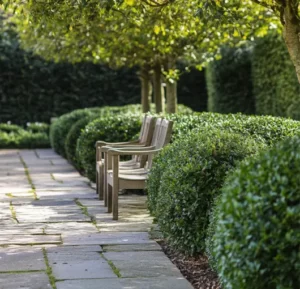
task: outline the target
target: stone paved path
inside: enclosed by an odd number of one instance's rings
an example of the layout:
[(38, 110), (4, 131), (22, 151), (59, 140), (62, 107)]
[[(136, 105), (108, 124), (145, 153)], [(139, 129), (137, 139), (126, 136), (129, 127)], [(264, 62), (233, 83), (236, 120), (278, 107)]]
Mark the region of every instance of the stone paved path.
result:
[(95, 190), (90, 187), (87, 180), (76, 172), (72, 166), (51, 150), (0, 150), (0, 285), (0, 289), (51, 289), (165, 289), (192, 289), (191, 285), (183, 278), (179, 271), (162, 252), (159, 245), (149, 238), (148, 231), (152, 222), (145, 206), (145, 196), (122, 196), (120, 203), (120, 221), (113, 221), (101, 202), (96, 197)]

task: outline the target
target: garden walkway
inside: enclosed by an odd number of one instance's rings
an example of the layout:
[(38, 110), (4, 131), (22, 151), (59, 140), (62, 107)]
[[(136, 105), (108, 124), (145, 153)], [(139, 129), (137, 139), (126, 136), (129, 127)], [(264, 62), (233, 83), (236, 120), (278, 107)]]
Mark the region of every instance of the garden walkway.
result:
[(192, 289), (191, 285), (183, 278), (179, 271), (164, 254), (157, 243), (149, 238), (148, 231), (152, 221), (145, 208), (145, 196), (122, 196), (120, 203), (120, 221), (112, 221), (101, 201), (97, 200), (95, 190), (90, 187), (87, 180), (78, 174), (76, 170), (63, 159), (51, 150), (0, 150), (0, 289), (45, 289), (49, 288), (66, 289), (163, 289)]

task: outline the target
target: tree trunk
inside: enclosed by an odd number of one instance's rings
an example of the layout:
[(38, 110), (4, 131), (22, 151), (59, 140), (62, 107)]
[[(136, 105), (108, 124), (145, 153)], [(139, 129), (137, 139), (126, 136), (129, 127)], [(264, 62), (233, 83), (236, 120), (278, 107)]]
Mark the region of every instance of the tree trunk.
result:
[(295, 67), (299, 83), (300, 83), (300, 21), (296, 18), (297, 13), (292, 6), (291, 2), (293, 2), (291, 0), (287, 0), (286, 3), (286, 7), (282, 9), (283, 18), (282, 20), (284, 25), (283, 36), (287, 47), (292, 61)]
[(150, 111), (150, 94), (151, 88), (149, 70), (145, 67), (143, 68), (142, 68), (140, 72), (141, 90), (141, 100), (143, 114)]
[[(177, 111), (177, 81), (172, 79), (171, 81), (169, 80), (166, 81), (167, 85), (167, 113), (176, 113)], [(176, 67), (176, 65), (175, 60), (170, 58), (168, 62), (168, 69), (175, 69)]]
[(160, 64), (156, 64), (154, 68), (153, 85), (154, 83), (154, 98), (156, 109), (156, 113), (160, 113), (163, 112), (163, 102), (161, 84), (161, 66)]

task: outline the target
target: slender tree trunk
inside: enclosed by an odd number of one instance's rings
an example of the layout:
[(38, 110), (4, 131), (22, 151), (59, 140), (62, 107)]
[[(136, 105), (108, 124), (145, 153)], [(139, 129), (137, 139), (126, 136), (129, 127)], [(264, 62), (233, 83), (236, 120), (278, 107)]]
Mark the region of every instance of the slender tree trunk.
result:
[(140, 72), (141, 90), (141, 100), (143, 114), (150, 111), (150, 96), (149, 98), (151, 84), (150, 83), (150, 76), (149, 72), (148, 67), (143, 67)]
[(298, 12), (294, 10), (299, 8), (293, 8), (291, 1), (292, 2), (291, 0), (287, 0), (286, 2), (286, 6), (282, 8), (282, 17), (281, 22), (282, 20), (284, 28), (283, 32), (283, 36), (290, 55), (292, 61), (295, 67), (299, 83), (300, 83), (300, 21), (296, 18), (297, 13)]
[(154, 74), (153, 78), (154, 90), (154, 98), (156, 109), (156, 113), (164, 112), (163, 111), (163, 102), (161, 84), (161, 66), (159, 63), (154, 66)]
[[(177, 81), (175, 80), (168, 80), (166, 81), (167, 85), (167, 113), (176, 113), (177, 111)], [(176, 64), (175, 60), (170, 58), (168, 61), (168, 69), (174, 69), (176, 68)]]

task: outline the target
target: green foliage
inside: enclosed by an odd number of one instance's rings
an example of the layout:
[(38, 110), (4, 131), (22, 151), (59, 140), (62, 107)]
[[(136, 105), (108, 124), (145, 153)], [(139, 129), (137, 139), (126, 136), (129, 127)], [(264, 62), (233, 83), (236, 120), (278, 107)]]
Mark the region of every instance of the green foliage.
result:
[(80, 136), (78, 140), (77, 145), (76, 152), (83, 167), (86, 175), (90, 180), (95, 181), (95, 145), (96, 141), (119, 142), (131, 140), (140, 130), (141, 124), (141, 114), (132, 114), (128, 113), (126, 114), (117, 114), (112, 116), (104, 117), (95, 120), (88, 124), (83, 131)]
[(252, 75), (254, 96), (255, 94), (256, 112), (258, 114), (264, 114), (280, 116), (289, 116), (300, 120), (299, 109), (300, 87), (297, 78), (294, 67), (287, 50), (281, 35), (276, 33), (269, 33), (266, 37), (257, 40), (253, 52)]
[(249, 116), (241, 114), (227, 114), (209, 113), (203, 112), (205, 113), (195, 113), (187, 115), (177, 115), (177, 114), (166, 116), (170, 119), (174, 121), (174, 126), (172, 140), (175, 140), (179, 138), (184, 138), (187, 133), (191, 130), (197, 130), (212, 126), (221, 129), (251, 137), (259, 141), (265, 141), (267, 145), (271, 145), (289, 136), (294, 136), (300, 132), (300, 122), (293, 120), (284, 118), (268, 116)]
[(45, 123), (42, 123), (36, 122), (34, 123), (27, 123), (27, 131), (34, 132), (32, 133), (37, 133), (39, 132), (49, 134), (49, 128), (50, 128), (49, 124)]
[[(154, 164), (154, 168), (161, 163), (165, 163), (158, 192), (155, 192), (155, 206), (154, 214), (163, 233), (174, 247), (186, 252), (186, 253), (193, 254), (204, 251), (205, 245), (206, 232), (209, 220), (208, 216), (211, 209), (211, 204), (215, 196), (217, 196), (226, 176), (236, 165), (240, 161), (246, 157), (254, 154), (263, 146), (249, 138), (236, 134), (211, 128), (187, 135), (184, 139), (180, 139), (167, 148), (168, 152), (160, 155)], [(158, 179), (153, 179), (150, 173), (148, 183), (149, 204), (153, 199), (151, 187), (151, 182), (155, 183)]]
[(65, 150), (68, 161), (72, 163), (78, 170), (82, 171), (83, 169), (77, 154), (76, 155), (76, 151), (77, 141), (82, 131), (85, 127), (85, 126), (99, 116), (94, 114), (92, 115), (88, 115), (80, 119), (74, 123), (69, 131), (65, 140)]
[(29, 148), (27, 149), (34, 148), (49, 148), (49, 139), (48, 134), (42, 131), (38, 132), (38, 131), (25, 130), (21, 127), (13, 124), (6, 124), (0, 123), (0, 148)]
[(96, 108), (92, 109), (83, 109), (72, 111), (71, 113), (65, 114), (63, 115), (52, 123), (50, 129), (50, 142), (53, 149), (58, 153), (65, 157), (66, 157), (65, 145), (65, 141), (69, 131), (74, 123), (80, 119), (94, 113), (95, 114), (99, 113), (99, 117), (100, 115), (100, 108)]
[[(201, 170), (201, 162), (202, 146), (195, 140), (190, 140), (195, 144), (188, 144), (187, 136), (192, 131), (196, 134), (204, 135), (209, 140), (203, 140), (203, 143), (207, 145), (208, 150), (210, 141), (208, 135), (212, 131), (219, 130), (230, 136), (240, 135), (240, 138), (246, 140), (251, 136), (260, 147), (263, 144), (270, 146), (287, 137), (296, 135), (300, 133), (300, 122), (282, 118), (267, 116), (250, 116), (239, 114), (232, 114), (224, 115), (216, 113), (195, 113), (187, 115), (168, 115), (167, 118), (174, 120), (174, 126), (172, 140), (175, 143), (164, 149), (154, 160), (153, 165), (150, 171), (149, 178), (147, 183), (148, 197), (148, 206), (151, 213), (159, 219), (163, 216), (163, 212), (158, 211), (157, 207), (166, 205), (176, 207), (177, 203), (184, 204), (181, 197), (185, 196), (185, 188), (189, 193), (187, 194), (193, 203), (197, 197), (201, 198), (202, 186), (200, 191), (196, 192), (195, 179), (201, 180), (201, 175), (194, 178), (195, 174), (193, 168)], [(204, 244), (205, 232), (202, 230), (201, 242), (197, 238), (193, 246), (191, 239), (188, 244), (188, 237), (185, 241), (187, 245), (177, 244), (181, 240), (173, 239), (174, 246), (179, 246), (190, 253), (197, 250), (204, 250)], [(170, 229), (166, 220), (162, 227), (168, 234), (174, 230), (174, 234), (183, 239), (183, 233), (179, 234), (180, 228), (177, 231), (177, 224)], [(190, 150), (189, 145), (196, 150), (195, 156), (189, 154)], [(166, 192), (175, 198), (166, 198), (166, 203), (164, 199)], [(217, 181), (217, 177), (212, 179), (207, 178), (207, 183)], [(209, 206), (206, 211), (207, 221), (206, 226), (208, 225)], [(178, 176), (181, 172), (184, 177), (182, 179)], [(221, 188), (216, 186), (216, 193)], [(187, 164), (179, 159), (187, 160)], [(168, 179), (166, 171), (171, 175)], [(212, 201), (214, 197), (209, 195)], [(180, 146), (181, 141), (184, 145)], [(200, 243), (201, 247), (197, 247)], [(162, 211), (165, 210), (162, 206)]]
[(213, 253), (214, 246), (214, 242), (216, 227), (218, 223), (218, 212), (219, 206), (218, 206), (222, 194), (220, 194), (214, 199), (213, 203), (212, 208), (209, 214), (209, 224), (207, 229), (207, 233), (205, 241), (205, 252), (209, 262), (211, 268), (215, 271), (217, 271), (217, 263)]
[(23, 125), (27, 122), (50, 122), (51, 117), (58, 116), (76, 109), (87, 107), (110, 105), (123, 105), (140, 101), (140, 86), (135, 69), (123, 69), (113, 70), (104, 65), (97, 65), (90, 62), (85, 62), (73, 65), (65, 62), (55, 63), (51, 61), (47, 61), (42, 58), (35, 55), (32, 52), (23, 50), (20, 44), (18, 35), (13, 30), (11, 25), (4, 25), (0, 14), (0, 103), (1, 109), (0, 122), (13, 121)]
[(16, 133), (22, 130), (24, 130), (20, 126), (8, 123), (0, 123), (0, 132), (10, 133), (12, 132), (16, 132)]
[(208, 94), (209, 95), (208, 102), (208, 110), (213, 112), (228, 113), (233, 113), (240, 112), (248, 114), (253, 114), (255, 111), (254, 97), (252, 93), (251, 66), (251, 48), (249, 47), (232, 48), (228, 47), (223, 47), (221, 50), (222, 59), (212, 62), (206, 70), (206, 75)]
[(257, 159), (250, 159), (243, 163), (227, 180), (227, 185), (223, 188), (218, 210), (218, 220), (214, 240), (213, 252), (217, 265), (218, 272), (225, 289), (298, 289), (300, 282), (300, 253), (299, 248), (300, 230), (300, 203), (299, 184), (300, 162), (300, 140), (298, 136), (281, 142), (266, 152), (261, 153)]

